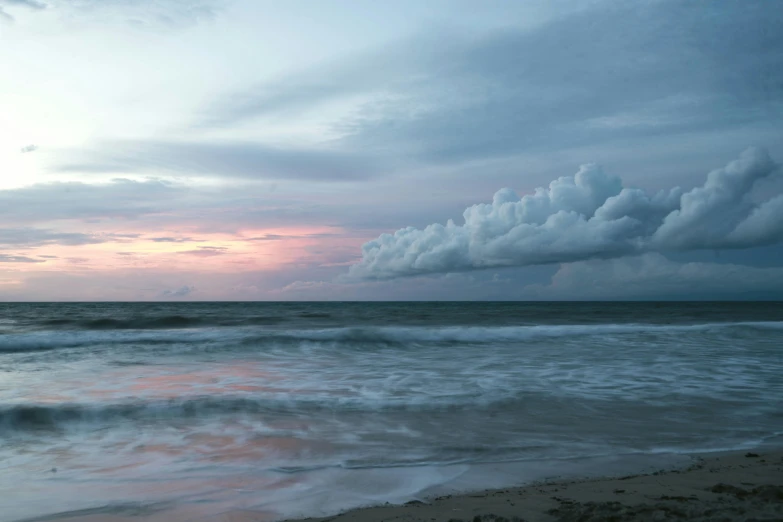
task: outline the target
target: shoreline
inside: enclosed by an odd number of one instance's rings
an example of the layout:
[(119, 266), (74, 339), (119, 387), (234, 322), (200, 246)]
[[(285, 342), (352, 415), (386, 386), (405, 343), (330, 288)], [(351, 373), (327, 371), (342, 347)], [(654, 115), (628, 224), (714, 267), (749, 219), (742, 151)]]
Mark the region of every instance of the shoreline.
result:
[[(414, 500), (401, 505), (387, 505), (352, 509), (334, 516), (291, 519), (284, 522), (388, 522), (395, 521), (418, 522), (572, 522), (595, 522), (609, 520), (616, 522), (643, 520), (748, 521), (783, 521), (783, 449), (772, 450), (730, 451), (688, 455), (695, 462), (687, 467), (619, 477), (601, 477), (577, 479), (559, 479), (506, 488), (438, 496), (420, 501)], [(230, 519), (251, 522), (253, 518)]]
[[(622, 476), (594, 475), (538, 481), (519, 486), (426, 496), (401, 504), (388, 504), (355, 508), (334, 515), (303, 518), (287, 518), (283, 522), (580, 522), (670, 521), (728, 521), (783, 522), (783, 449), (756, 448), (751, 450), (714, 452), (686, 455), (692, 463), (680, 467), (662, 466), (658, 471)], [(120, 511), (100, 508), (19, 520), (15, 522), (268, 522), (280, 519), (271, 512), (260, 509), (229, 508), (219, 512), (205, 512), (190, 503), (163, 509)]]

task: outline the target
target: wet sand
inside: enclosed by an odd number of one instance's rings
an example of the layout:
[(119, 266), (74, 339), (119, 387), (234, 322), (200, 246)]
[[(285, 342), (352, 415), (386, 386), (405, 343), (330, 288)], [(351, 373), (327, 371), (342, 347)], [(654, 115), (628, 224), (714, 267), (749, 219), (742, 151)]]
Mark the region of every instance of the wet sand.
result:
[[(335, 516), (305, 519), (309, 522), (508, 522), (522, 520), (531, 522), (656, 521), (680, 520), (701, 521), (783, 521), (783, 451), (714, 453), (694, 456), (692, 465), (686, 469), (659, 471), (651, 474), (622, 477), (555, 481), (524, 486), (411, 501), (403, 505), (388, 505), (351, 510)], [(198, 508), (185, 509), (181, 507), (159, 511), (126, 513), (85, 512), (56, 516), (58, 522), (152, 522), (173, 521), (268, 522), (271, 514), (260, 511), (229, 509), (222, 512), (200, 513)], [(36, 520), (52, 520), (54, 516)]]
[(467, 521), (474, 522), (523, 520), (533, 522), (651, 521), (668, 520), (711, 521), (783, 521), (783, 451), (757, 453), (735, 452), (694, 456), (694, 464), (687, 469), (657, 472), (649, 475), (542, 483), (523, 487), (441, 497), (423, 502), (415, 501), (402, 506), (387, 506), (354, 510), (335, 517), (308, 519), (312, 522), (378, 522), (383, 521), (430, 522)]

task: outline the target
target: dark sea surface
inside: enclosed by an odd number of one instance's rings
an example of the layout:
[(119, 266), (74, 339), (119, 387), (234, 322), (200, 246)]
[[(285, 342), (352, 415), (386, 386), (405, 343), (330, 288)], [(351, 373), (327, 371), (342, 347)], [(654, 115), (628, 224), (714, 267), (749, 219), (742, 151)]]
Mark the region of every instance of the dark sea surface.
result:
[(561, 475), (617, 473), (682, 463), (684, 453), (783, 445), (783, 303), (180, 303), (0, 304), (0, 521), (5, 522), (85, 509), (106, 513), (167, 511), (184, 520), (242, 508), (264, 511), (269, 519), (331, 513), (360, 505), (405, 501), (441, 492), (500, 487)]

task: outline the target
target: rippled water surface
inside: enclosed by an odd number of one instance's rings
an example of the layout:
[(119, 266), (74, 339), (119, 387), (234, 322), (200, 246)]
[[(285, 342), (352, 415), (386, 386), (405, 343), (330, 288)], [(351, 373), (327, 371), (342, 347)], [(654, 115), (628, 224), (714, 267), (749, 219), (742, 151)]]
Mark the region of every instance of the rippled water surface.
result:
[(498, 303), (146, 304), (10, 304), (0, 305), (0, 492), (6, 521), (89, 508), (169, 509), (209, 515), (233, 508), (256, 509), (271, 518), (321, 514), (368, 503), (408, 500), (432, 491), (502, 486), (548, 476), (647, 465), (681, 453), (780, 444), (783, 430), (783, 303), (534, 304)]

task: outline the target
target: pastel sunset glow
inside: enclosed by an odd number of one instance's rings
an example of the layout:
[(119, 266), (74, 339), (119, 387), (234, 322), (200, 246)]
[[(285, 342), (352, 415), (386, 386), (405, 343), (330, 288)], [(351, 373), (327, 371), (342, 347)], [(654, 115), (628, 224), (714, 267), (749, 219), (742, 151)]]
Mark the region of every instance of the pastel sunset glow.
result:
[(783, 245), (783, 11), (773, 2), (626, 2), (432, 0), (425, 2), (214, 0), (0, 0), (0, 300), (7, 301), (599, 299), (776, 299), (783, 296)]

